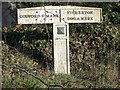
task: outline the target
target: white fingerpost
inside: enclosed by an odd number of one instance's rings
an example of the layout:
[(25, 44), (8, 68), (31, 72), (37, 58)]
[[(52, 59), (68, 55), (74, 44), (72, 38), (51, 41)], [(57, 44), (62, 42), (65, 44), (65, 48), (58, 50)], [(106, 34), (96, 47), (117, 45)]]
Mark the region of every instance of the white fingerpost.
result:
[(70, 74), (70, 68), (69, 53), (69, 27), (68, 23), (54, 23), (53, 26), (53, 36), (54, 40), (53, 38), (54, 50), (54, 69), (55, 73), (68, 74)]
[(26, 8), (22, 8), (17, 10), (18, 24), (53, 24), (53, 33), (54, 57), (54, 69), (55, 73), (60, 74), (58, 73), (65, 74), (70, 74), (70, 68), (69, 51), (69, 23), (101, 23), (103, 19), (102, 16), (102, 9), (100, 8), (87, 7), (69, 6), (43, 6), (45, 7), (40, 7)]

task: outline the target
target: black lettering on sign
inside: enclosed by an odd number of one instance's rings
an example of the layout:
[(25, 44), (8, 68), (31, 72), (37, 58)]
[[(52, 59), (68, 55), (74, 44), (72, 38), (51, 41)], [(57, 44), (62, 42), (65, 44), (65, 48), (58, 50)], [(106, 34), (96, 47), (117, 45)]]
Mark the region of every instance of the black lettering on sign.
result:
[(39, 18), (41, 16), (39, 15), (20, 15), (19, 18)]
[(93, 20), (93, 17), (67, 17), (67, 20)]
[(43, 17), (46, 15), (41, 15)]
[(84, 20), (84, 17), (81, 17), (81, 20)]
[(93, 20), (93, 17), (81, 17), (81, 20)]
[(71, 14), (70, 11), (67, 11), (67, 14)]
[(76, 18), (74, 17), (67, 17), (67, 20), (76, 20)]
[(79, 16), (77, 19), (78, 20), (80, 20)]
[(53, 14), (53, 17), (59, 17), (58, 14)]
[(84, 11), (79, 12), (82, 14), (84, 14)]
[(50, 14), (46, 15), (47, 19), (49, 16), (50, 18), (53, 17), (58, 17), (58, 14), (51, 14), (49, 15)]
[(53, 17), (53, 15), (50, 15), (50, 17)]
[(72, 10), (74, 11), (67, 11), (67, 14), (93, 14), (93, 11), (80, 11), (76, 10), (78, 11)]
[(46, 17), (49, 17), (49, 15), (46, 15)]
[(43, 14), (41, 15), (20, 15), (19, 18), (38, 18), (43, 17), (41, 18), (45, 17), (49, 18), (50, 17), (59, 17), (59, 15), (57, 14), (45, 14), (47, 15)]

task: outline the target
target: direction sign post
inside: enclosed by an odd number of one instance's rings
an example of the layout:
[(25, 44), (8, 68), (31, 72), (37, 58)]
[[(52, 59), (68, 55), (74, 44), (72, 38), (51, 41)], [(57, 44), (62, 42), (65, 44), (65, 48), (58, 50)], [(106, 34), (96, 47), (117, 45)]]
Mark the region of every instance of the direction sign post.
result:
[(54, 40), (53, 38), (54, 46), (54, 69), (55, 73), (60, 74), (58, 73), (66, 74), (70, 74), (70, 69), (69, 52), (69, 32), (68, 23), (98, 23), (102, 22), (102, 9), (100, 8), (85, 7), (69, 6), (43, 6), (45, 7), (40, 7), (26, 8), (18, 9), (17, 11), (18, 15), (18, 24), (53, 24), (53, 32)]

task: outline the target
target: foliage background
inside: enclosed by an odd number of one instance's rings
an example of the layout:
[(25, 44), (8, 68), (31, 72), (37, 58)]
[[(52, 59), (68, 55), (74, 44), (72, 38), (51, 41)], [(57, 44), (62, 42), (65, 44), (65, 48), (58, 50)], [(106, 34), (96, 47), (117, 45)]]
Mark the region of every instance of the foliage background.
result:
[[(16, 3), (16, 7), (12, 8), (12, 7), (9, 8), (11, 12), (11, 16), (15, 19), (13, 22), (11, 27), (3, 27), (2, 33), (3, 31), (2, 51), (3, 55), (2, 60), (3, 60), (3, 64), (7, 64), (8, 66), (15, 65), (20, 66), (20, 67), (25, 69), (30, 72), (31, 72), (40, 77), (48, 83), (57, 84), (59, 84), (65, 87), (80, 88), (119, 88), (120, 78), (119, 74), (120, 68), (120, 3), (102, 3), (95, 2), (97, 3), (71, 2), (62, 3), (58, 2), (51, 3), (33, 2), (24, 2), (20, 3)], [(16, 12), (17, 8), (26, 7), (46, 6), (44, 5), (69, 5), (78, 6), (97, 7), (102, 8), (103, 22), (98, 24), (70, 24), (70, 57), (71, 75), (55, 75), (53, 71), (53, 58), (52, 49), (53, 51), (52, 44), (53, 40), (52, 29), (52, 25), (17, 25), (16, 23)], [(37, 80), (33, 77), (32, 77), (25, 73), (20, 71), (17, 69), (7, 68), (3, 67), (3, 87), (6, 88), (13, 88), (11, 87), (20, 88), (26, 87), (29, 88), (29, 87), (36, 88), (45, 88), (46, 86), (38, 80)]]

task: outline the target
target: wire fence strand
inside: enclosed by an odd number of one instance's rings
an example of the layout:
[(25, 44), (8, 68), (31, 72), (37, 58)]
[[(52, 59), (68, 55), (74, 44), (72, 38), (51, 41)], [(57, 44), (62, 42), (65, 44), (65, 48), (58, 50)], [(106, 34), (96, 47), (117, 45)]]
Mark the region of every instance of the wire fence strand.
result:
[(31, 73), (24, 69), (15, 65), (11, 66), (9, 66), (5, 64), (0, 64), (0, 66), (4, 66), (8, 68), (19, 69), (19, 70), (24, 72), (29, 75), (33, 77), (41, 82), (46, 86), (47, 86), (48, 90), (51, 88), (56, 87), (62, 88), (62, 90), (64, 90), (64, 87), (61, 85), (53, 84), (49, 84), (47, 83), (43, 80), (41, 80), (43, 79), (37, 76), (32, 73)]

